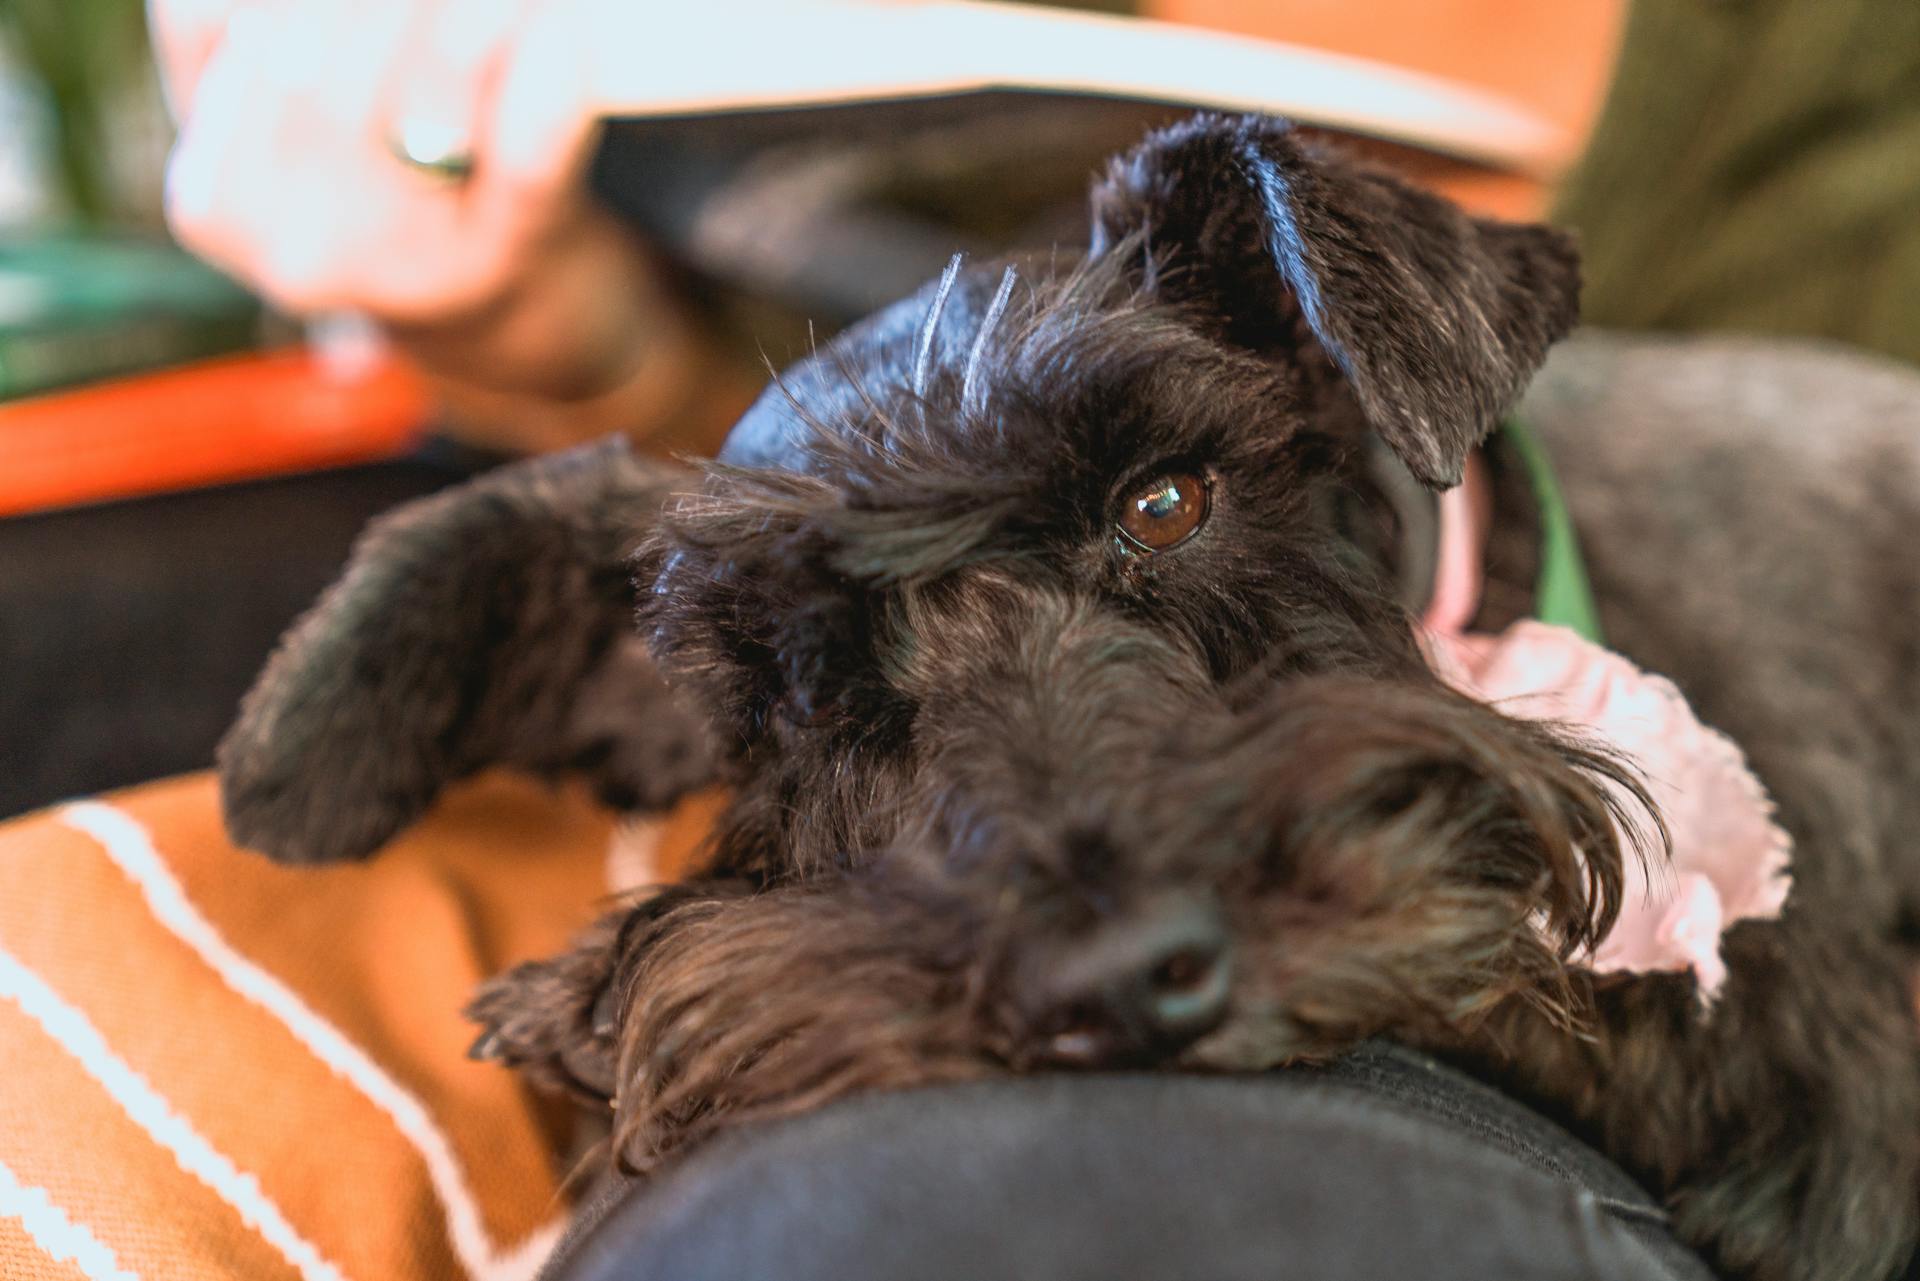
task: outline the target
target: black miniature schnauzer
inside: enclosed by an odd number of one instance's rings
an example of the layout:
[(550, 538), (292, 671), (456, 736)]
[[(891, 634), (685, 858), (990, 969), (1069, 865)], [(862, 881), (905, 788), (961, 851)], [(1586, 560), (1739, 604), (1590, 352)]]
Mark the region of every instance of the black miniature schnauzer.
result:
[[(720, 780), (732, 787), (705, 878), (626, 904), (560, 957), (497, 979), (474, 1003), (485, 1052), (615, 1113), (614, 1151), (635, 1170), (725, 1126), (807, 1108), (850, 1091), (1052, 1067), (1248, 1070), (1330, 1058), (1381, 1035), (1444, 1054), (1550, 1109), (1657, 1189), (1682, 1233), (1725, 1271), (1760, 1278), (1880, 1278), (1898, 1270), (1920, 1234), (1920, 1044), (1902, 930), (1912, 901), (1886, 850), (1912, 833), (1913, 801), (1881, 804), (1876, 828), (1775, 777), (1803, 865), (1786, 914), (1726, 934), (1724, 990), (1704, 1003), (1690, 974), (1597, 975), (1577, 961), (1610, 930), (1627, 880), (1661, 855), (1661, 827), (1628, 762), (1563, 728), (1511, 718), (1450, 688), (1432, 673), (1411, 628), (1408, 538), (1386, 472), (1446, 489), (1577, 319), (1577, 254), (1556, 230), (1479, 219), (1266, 118), (1201, 117), (1151, 136), (1095, 184), (1090, 251), (1069, 271), (1033, 260), (954, 270), (786, 370), (707, 466), (660, 466), (614, 444), (510, 467), (385, 519), (268, 667), (222, 753), (226, 804), (236, 838), (290, 862), (362, 858), (422, 813), (445, 784), (493, 763), (589, 776), (612, 805), (643, 811)], [(1916, 700), (1909, 684), (1838, 742), (1912, 742)], [(1692, 663), (1712, 717), (1740, 720), (1736, 668), (1702, 647)], [(1920, 792), (1920, 752), (1893, 779)]]

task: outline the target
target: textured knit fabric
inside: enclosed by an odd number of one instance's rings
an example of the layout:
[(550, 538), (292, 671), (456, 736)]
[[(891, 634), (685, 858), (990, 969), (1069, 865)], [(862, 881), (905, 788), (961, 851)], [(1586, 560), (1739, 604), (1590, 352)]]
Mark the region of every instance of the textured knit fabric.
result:
[(0, 1080), (0, 1279), (89, 1278), (401, 1281), (531, 1277), (564, 1226), (560, 1158), (566, 1113), (529, 1095), (510, 1071), (464, 1058), (474, 1032), (458, 1012), (476, 985), (513, 962), (557, 951), (617, 882), (668, 872), (704, 831), (707, 806), (693, 802), (653, 829), (627, 834), (579, 797), (500, 777), (458, 789), (431, 818), (367, 865), (291, 870), (230, 847), (220, 827), (214, 781), (196, 775), (0, 824)]
[(1627, 33), (1607, 106), (1578, 169), (1564, 187), (1553, 219), (1579, 230), (1586, 283), (1582, 313), (1589, 322), (1610, 327), (1681, 331), (1727, 330), (1834, 338), (1911, 360), (1920, 360), (1920, 138), (1920, 4), (1902, 0), (1645, 0), (1631, 5)]

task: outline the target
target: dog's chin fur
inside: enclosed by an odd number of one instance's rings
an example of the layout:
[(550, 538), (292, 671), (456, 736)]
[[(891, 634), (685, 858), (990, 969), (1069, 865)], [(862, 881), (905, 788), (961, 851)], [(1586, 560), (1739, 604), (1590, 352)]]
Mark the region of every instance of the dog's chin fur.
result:
[(1278, 683), (1264, 703), (1223, 716), (1138, 804), (1117, 798), (1060, 817), (1066, 829), (1046, 844), (984, 847), (962, 867), (952, 855), (952, 810), (905, 819), (895, 845), (856, 866), (773, 889), (681, 887), (612, 914), (569, 955), (520, 969), (489, 986), (471, 1012), (503, 1038), (503, 1053), (549, 1082), (616, 1105), (616, 1152), (635, 1171), (722, 1126), (810, 1108), (851, 1090), (929, 1083), (1055, 1064), (1059, 1009), (1045, 994), (1045, 975), (1141, 907), (1175, 897), (1221, 904), (1233, 945), (1231, 1010), (1214, 1030), (1187, 1046), (1118, 1043), (1077, 1057), (1080, 1066), (1164, 1064), (1197, 1070), (1246, 1070), (1330, 1058), (1381, 1032), (1435, 1042), (1466, 1037), (1506, 1001), (1519, 1000), (1569, 1029), (1582, 1017), (1567, 958), (1604, 935), (1618, 906), (1623, 866), (1614, 833), (1626, 824), (1603, 781), (1632, 788), (1620, 764), (1549, 729), (1509, 720), (1439, 687), (1318, 675)]
[[(1241, 1070), (1334, 1057), (1370, 1036), (1392, 1036), (1472, 1062), (1595, 1138), (1666, 1196), (1687, 1236), (1725, 1266), (1762, 1278), (1871, 1277), (1892, 1268), (1920, 1230), (1920, 1149), (1885, 1141), (1920, 1108), (1920, 1041), (1883, 944), (1809, 913), (1730, 947), (1727, 989), (1709, 1012), (1684, 976), (1597, 982), (1577, 962), (1613, 925), (1626, 879), (1664, 855), (1662, 828), (1627, 764), (1562, 728), (1513, 720), (1442, 686), (1416, 645), (1377, 465), (1444, 487), (1574, 321), (1578, 265), (1558, 232), (1480, 220), (1258, 118), (1201, 118), (1150, 137), (1096, 185), (1092, 253), (1064, 274), (1029, 261), (954, 271), (788, 370), (735, 431), (719, 462), (685, 472), (643, 464), (621, 450), (529, 464), (391, 521), (268, 668), (222, 758), (230, 821), (292, 859), (362, 856), (458, 775), (498, 759), (590, 773), (606, 795), (649, 806), (716, 780), (732, 787), (704, 879), (621, 907), (561, 957), (516, 968), (475, 999), (483, 1051), (615, 1114), (614, 1152), (636, 1172), (726, 1126), (810, 1108), (849, 1092), (1059, 1066)], [(1152, 553), (1120, 531), (1169, 475), (1195, 519), (1188, 537)], [(1740, 1136), (1763, 1135), (1782, 1150), (1756, 1156)], [(443, 612), (408, 609), (426, 587)]]

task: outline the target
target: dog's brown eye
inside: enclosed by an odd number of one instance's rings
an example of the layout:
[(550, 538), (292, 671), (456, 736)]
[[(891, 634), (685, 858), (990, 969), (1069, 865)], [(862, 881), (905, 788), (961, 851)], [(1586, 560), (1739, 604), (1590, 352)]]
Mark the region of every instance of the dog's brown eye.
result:
[(1206, 521), (1210, 504), (1209, 486), (1204, 478), (1193, 473), (1175, 473), (1162, 476), (1129, 495), (1123, 505), (1119, 521), (1120, 533), (1132, 549), (1152, 553), (1167, 550), (1192, 537)]

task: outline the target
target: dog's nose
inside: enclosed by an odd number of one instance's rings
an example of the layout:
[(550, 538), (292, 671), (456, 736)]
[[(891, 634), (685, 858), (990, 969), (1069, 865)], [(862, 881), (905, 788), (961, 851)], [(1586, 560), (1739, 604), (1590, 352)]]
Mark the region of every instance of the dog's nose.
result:
[(1159, 901), (1108, 923), (1075, 946), (1051, 957), (1040, 984), (1044, 997), (1042, 1057), (1083, 1066), (1169, 1057), (1219, 1025), (1227, 1013), (1232, 980), (1230, 944), (1224, 920), (1215, 905), (1183, 896)]

